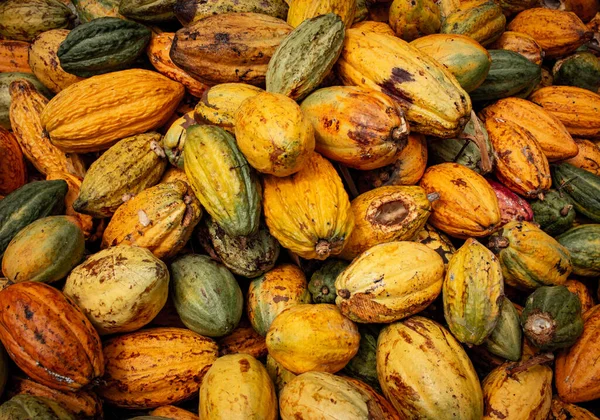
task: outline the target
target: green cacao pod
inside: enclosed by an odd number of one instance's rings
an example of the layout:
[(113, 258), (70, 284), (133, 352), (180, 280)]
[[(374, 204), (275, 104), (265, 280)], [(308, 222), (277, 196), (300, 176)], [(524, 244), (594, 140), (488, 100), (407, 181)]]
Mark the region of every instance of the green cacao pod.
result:
[(528, 297), (521, 315), (521, 323), (525, 335), (539, 349), (545, 351), (552, 351), (562, 348), (571, 347), (583, 331), (583, 323), (580, 299), (564, 286), (555, 286), (553, 287), (540, 287)]
[(24, 394), (18, 394), (0, 406), (0, 418), (8, 420), (76, 420), (76, 417), (65, 409), (58, 403), (48, 398)]
[(506, 18), (503, 13), (501, 7), (494, 0), (476, 1), (461, 2), (460, 6), (447, 16), (439, 31), (444, 34), (459, 34), (468, 36), (474, 39), (482, 45), (487, 46), (496, 40), (504, 31), (506, 24)]
[(345, 367), (342, 372), (350, 376), (366, 383), (374, 388), (381, 393), (381, 388), (378, 379), (376, 361), (377, 341), (381, 327), (376, 324), (362, 324), (358, 326), (361, 337), (358, 353), (348, 363)]
[(573, 273), (580, 276), (589, 277), (595, 277), (600, 276), (600, 224), (587, 224), (575, 227), (560, 235), (556, 238), (560, 244), (566, 248), (571, 256), (573, 267)]
[(11, 241), (5, 251), (2, 261), (2, 272), (13, 283), (25, 281), (36, 281), (48, 283), (60, 280), (66, 276), (83, 258), (85, 247), (84, 234), (75, 218), (67, 216), (50, 216), (35, 221), (20, 231)]
[(248, 278), (254, 278), (262, 275), (273, 268), (280, 252), (280, 246), (278, 242), (270, 233), (267, 227), (263, 225), (260, 226), (258, 232), (250, 236), (230, 236), (216, 223), (211, 218), (207, 218), (206, 224), (212, 248), (223, 264), (231, 271), (235, 274)]
[(96, 75), (129, 68), (139, 56), (144, 53), (146, 47), (151, 37), (151, 31), (145, 26), (135, 22), (114, 17), (103, 17), (78, 26), (69, 33), (58, 49), (57, 54), (62, 68), (67, 72), (82, 77), (90, 77)]
[(119, 7), (119, 13), (126, 17), (144, 22), (159, 22), (171, 20), (175, 19), (174, 8), (176, 0), (121, 0)]
[(445, 318), (453, 335), (461, 342), (471, 345), (481, 345), (495, 327), (498, 319), (504, 290), (503, 285), (502, 271), (499, 261), (493, 253), (475, 239), (469, 238), (465, 243), (453, 256), (448, 265), (442, 291)]
[(567, 163), (562, 163), (552, 167), (553, 186), (569, 195), (577, 212), (596, 222), (600, 222), (600, 176)]
[(11, 98), (9, 90), (10, 84), (14, 81), (21, 79), (25, 79), (33, 84), (38, 92), (49, 98), (53, 96), (51, 92), (32, 74), (28, 73), (12, 72), (7, 73), (0, 73), (0, 126), (8, 130), (11, 128), (11, 124), (9, 116), (9, 111), (11, 102)]
[(73, 204), (74, 210), (80, 213), (88, 214), (99, 218), (112, 216), (118, 207), (134, 195), (158, 183), (168, 163), (161, 145), (161, 134), (151, 132), (123, 139), (111, 147), (91, 165), (82, 183), (79, 195)]
[(463, 137), (469, 138), (442, 139), (432, 138), (428, 138), (428, 155), (433, 163), (454, 162), (463, 165), (476, 172), (481, 174), (485, 174), (491, 172), (493, 168), (494, 156), (494, 151), (486, 130), (483, 124), (479, 121), (475, 122), (476, 116), (473, 116), (463, 131)]
[(514, 287), (522, 289), (533, 289), (546, 285), (560, 285), (565, 283), (572, 270), (571, 259), (568, 250), (553, 238), (531, 223), (524, 221), (520, 222), (514, 221), (508, 223), (497, 233), (490, 238), (489, 246), (499, 257), (505, 282)]
[(553, 85), (563, 85), (579, 87), (598, 93), (600, 88), (600, 59), (590, 52), (579, 52), (557, 61), (552, 69), (553, 81)]
[(312, 296), (313, 301), (316, 303), (334, 303), (337, 296), (335, 286), (335, 282), (338, 276), (349, 264), (348, 262), (336, 259), (330, 259), (325, 262), (322, 267), (313, 273), (308, 284), (308, 289)]
[(541, 229), (552, 236), (560, 234), (571, 228), (575, 219), (575, 212), (572, 201), (568, 195), (562, 191), (554, 190), (549, 190), (544, 195), (543, 200), (538, 199), (530, 203), (534, 214), (534, 221), (539, 224)]
[(230, 333), (237, 325), (241, 318), (243, 307), (243, 296), (240, 288), (235, 278), (227, 268), (213, 261), (208, 256), (191, 254), (180, 257), (171, 264), (173, 291), (173, 302), (183, 323), (191, 330), (207, 337), (219, 337)]
[(295, 100), (301, 100), (319, 85), (331, 70), (340, 55), (344, 38), (344, 24), (338, 14), (330, 13), (305, 20), (282, 41), (269, 62), (266, 77), (266, 87), (268, 92), (279, 93), (290, 97)]
[(188, 26), (202, 19), (216, 14), (249, 12), (267, 15), (284, 20), (286, 19), (288, 10), (288, 4), (283, 0), (245, 0), (241, 1), (237, 0), (177, 0), (174, 9), (175, 15), (182, 25)]
[(72, 26), (75, 16), (67, 6), (62, 2), (58, 0), (30, 0), (26, 1), (12, 0), (6, 0), (0, 4), (0, 36), (7, 39), (26, 41), (31, 41), (40, 33), (53, 29), (68, 28)]
[(184, 148), (185, 171), (194, 192), (203, 206), (213, 219), (229, 236), (248, 236), (258, 231), (261, 208), (261, 195), (260, 186), (252, 169), (239, 149), (233, 136), (224, 130), (215, 126), (195, 125), (187, 128), (186, 142)]
[(470, 94), (473, 101), (489, 101), (517, 95), (518, 93), (532, 89), (538, 84), (541, 79), (541, 68), (519, 53), (507, 50), (490, 50), (489, 53), (492, 61), (490, 69), (486, 78), (482, 84)]
[(522, 332), (520, 324), (519, 314), (511, 301), (507, 298), (503, 296), (500, 312), (497, 323), (495, 327), (486, 339), (484, 343), (485, 348), (491, 353), (502, 358), (513, 361), (517, 361), (521, 358), (522, 350)]
[(54, 180), (52, 181), (38, 181), (29, 183), (18, 189), (13, 192), (0, 201), (0, 257), (2, 257), (9, 243), (17, 234), (21, 230), (36, 220), (47, 216), (61, 212), (64, 208), (64, 202), (68, 189), (67, 183), (63, 180)]

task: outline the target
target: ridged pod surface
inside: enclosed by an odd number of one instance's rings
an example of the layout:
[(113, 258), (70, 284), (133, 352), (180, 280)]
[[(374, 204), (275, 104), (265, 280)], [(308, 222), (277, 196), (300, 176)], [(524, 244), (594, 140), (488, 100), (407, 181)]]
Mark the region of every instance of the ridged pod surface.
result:
[(502, 120), (506, 123), (520, 127), (526, 130), (537, 142), (541, 148), (543, 153), (549, 162), (559, 161), (574, 157), (577, 153), (578, 147), (565, 127), (558, 118), (534, 103), (520, 98), (513, 97), (501, 99), (492, 105), (486, 107), (479, 114), (480, 118), (485, 121), (494, 118)]
[(456, 250), (456, 249), (448, 237), (444, 234), (440, 232), (429, 224), (426, 224), (412, 239), (412, 241), (423, 244), (438, 253), (442, 258), (446, 267)]
[(13, 133), (0, 127), (0, 195), (6, 195), (23, 186), (27, 181), (27, 169), (21, 148)]
[(389, 418), (376, 401), (370, 394), (353, 384), (348, 379), (323, 372), (307, 372), (292, 379), (281, 392), (280, 399), (280, 410), (282, 420), (292, 420), (301, 416), (306, 419), (335, 418), (342, 416), (346, 418), (361, 418), (384, 419)]
[(170, 57), (170, 50), (175, 34), (171, 32), (163, 32), (158, 34), (152, 33), (152, 37), (146, 49), (146, 53), (151, 63), (157, 71), (167, 77), (184, 85), (188, 92), (196, 97), (200, 98), (208, 86), (192, 77), (183, 70), (173, 63)]
[(24, 41), (31, 41), (36, 36), (41, 33), (52, 29), (67, 28), (72, 25), (75, 17), (69, 8), (65, 4), (58, 0), (30, 0), (26, 2), (22, 2), (18, 0), (7, 0), (0, 5), (0, 34), (3, 38)]
[(551, 189), (544, 196), (544, 200), (531, 201), (531, 206), (534, 213), (534, 221), (539, 224), (540, 228), (550, 235), (555, 236), (567, 231), (573, 225), (576, 215), (571, 198), (563, 191)]
[(315, 149), (315, 138), (313, 126), (303, 113), (299, 105), (292, 99), (279, 93), (263, 92), (246, 100), (238, 108), (235, 119), (235, 133), (237, 144), (251, 166), (263, 173), (281, 177), (289, 176), (301, 170)]
[(589, 411), (579, 406), (561, 401), (559, 397), (555, 395), (552, 400), (551, 411), (549, 418), (551, 420), (564, 420), (568, 419), (583, 420), (596, 420), (598, 417), (593, 414)]
[(101, 218), (112, 216), (119, 206), (136, 194), (155, 184), (160, 180), (167, 164), (161, 145), (161, 134), (151, 132), (123, 139), (109, 149), (91, 165), (82, 183), (79, 196), (73, 205), (75, 211)]
[(600, 224), (585, 224), (573, 228), (556, 237), (560, 244), (567, 248), (571, 257), (573, 268), (573, 274), (585, 277), (597, 277), (600, 273)]
[(342, 369), (356, 354), (359, 348), (360, 335), (355, 324), (342, 315), (335, 305), (327, 304), (299, 304), (285, 310), (276, 317), (268, 331), (266, 338), (267, 347), (270, 355), (285, 368), (296, 374), (312, 371), (335, 373)]
[(347, 166), (362, 170), (375, 169), (395, 162), (400, 152), (404, 150), (408, 142), (408, 126), (403, 113), (390, 97), (372, 89), (349, 86), (333, 86), (315, 91), (302, 102), (301, 109), (314, 128), (316, 145), (315, 150), (328, 158), (342, 163)]
[(365, 323), (389, 323), (418, 313), (436, 299), (442, 288), (444, 265), (442, 258), (433, 250), (422, 244), (404, 241), (398, 241), (376, 245), (360, 255), (338, 277), (335, 284), (337, 294), (336, 303), (343, 315), (356, 322)]
[(432, 212), (429, 221), (433, 226), (453, 236), (461, 238), (487, 236), (498, 228), (501, 218), (497, 197), (492, 188), (482, 176), (471, 170), (461, 165), (452, 163), (444, 163), (429, 167), (421, 179), (420, 184), (428, 194), (437, 192), (441, 197), (432, 203)]
[(562, 122), (566, 129), (572, 136), (593, 139), (600, 138), (600, 95), (582, 88), (567, 86), (547, 86), (536, 91), (531, 95), (530, 100), (543, 108)]
[(582, 315), (594, 306), (595, 302), (592, 294), (588, 288), (585, 284), (576, 280), (570, 279), (563, 284), (569, 291), (577, 296), (580, 302), (582, 310)]
[(0, 40), (0, 72), (17, 72), (32, 73), (28, 60), (28, 52), (30, 45), (28, 42), (12, 40), (4, 40)]
[(208, 368), (218, 358), (218, 348), (214, 341), (183, 328), (152, 328), (112, 338), (104, 343), (104, 356), (106, 363), (104, 383), (98, 390), (99, 395), (108, 403), (117, 407), (145, 409), (176, 403), (198, 394), (200, 383)]
[[(337, 73), (344, 84), (370, 88), (381, 91), (394, 99), (404, 111), (409, 122), (411, 130), (422, 133), (446, 138), (458, 135), (468, 121), (471, 111), (471, 102), (469, 97), (449, 70), (427, 55), (399, 38), (374, 32), (365, 32), (358, 29), (347, 29), (341, 56), (337, 63)], [(373, 54), (378, 58), (374, 61)]]
[(84, 236), (87, 240), (93, 234), (94, 222), (92, 216), (76, 212), (73, 208), (73, 204), (78, 197), (83, 178), (67, 173), (59, 171), (52, 171), (47, 174), (46, 180), (64, 180), (68, 186), (68, 190), (65, 197), (65, 214), (76, 219), (84, 234)]
[(348, 28), (353, 24), (356, 8), (356, 1), (350, 0), (327, 0), (316, 2), (309, 0), (296, 0), (290, 2), (290, 7), (287, 16), (287, 23), (293, 27), (297, 27), (306, 20), (321, 15), (332, 13), (336, 14), (341, 17), (345, 27)]
[(11, 101), (9, 89), (11, 82), (24, 79), (32, 83), (38, 91), (48, 98), (52, 96), (52, 92), (45, 87), (33, 74), (20, 72), (11, 72), (9, 73), (0, 73), (0, 127), (10, 130), (11, 128), (11, 124), (9, 116), (9, 112)]
[(441, 20), (440, 11), (437, 2), (433, 0), (420, 0), (416, 1), (406, 0), (394, 0), (390, 6), (389, 19), (390, 25), (397, 35), (404, 40), (409, 42), (417, 38), (438, 32), (441, 25)]
[(88, 152), (106, 149), (121, 139), (161, 127), (170, 117), (183, 97), (185, 89), (180, 83), (175, 82), (156, 72), (140, 69), (129, 69), (92, 77), (74, 84), (63, 90), (48, 103), (41, 115), (41, 123), (53, 143), (59, 148), (67, 152)]
[(101, 343), (98, 334), (81, 310), (69, 299), (58, 290), (43, 283), (31, 282), (24, 282), (9, 286), (0, 292), (0, 297), (3, 303), (0, 312), (0, 339), (14, 362), (30, 377), (41, 384), (58, 390), (73, 391), (79, 390), (104, 373), (104, 362)]
[(577, 212), (597, 223), (600, 223), (600, 176), (592, 173), (586, 170), (572, 165), (568, 163), (562, 163), (554, 166), (552, 175), (554, 185), (569, 196)]
[(134, 331), (149, 323), (160, 311), (166, 302), (169, 288), (169, 273), (166, 265), (151, 254), (147, 249), (134, 246), (120, 245), (98, 252), (73, 269), (67, 279), (63, 291), (70, 298), (80, 307), (101, 335)]
[(316, 153), (313, 153), (303, 168), (294, 175), (284, 178), (269, 176), (264, 177), (264, 207), (266, 222), (272, 235), (286, 248), (306, 259), (326, 259), (327, 257), (340, 254), (354, 227), (354, 222), (350, 207), (350, 202), (341, 180), (331, 163)]
[(534, 38), (529, 35), (523, 33), (510, 31), (505, 31), (494, 43), (490, 45), (490, 49), (500, 49), (512, 51), (520, 54), (536, 65), (541, 66), (545, 54), (544, 53), (540, 45), (536, 42)]
[(476, 0), (472, 1), (465, 1), (445, 19), (439, 31), (444, 34), (459, 34), (468, 36), (472, 38), (482, 45), (486, 46), (495, 41), (504, 32), (506, 23), (506, 18), (502, 12), (502, 8), (494, 1), (486, 0)]
[(522, 331), (519, 318), (519, 314), (513, 303), (508, 298), (503, 297), (501, 302), (500, 311), (496, 325), (490, 334), (485, 340), (484, 345), (487, 350), (494, 355), (512, 361), (517, 361), (521, 358), (523, 342), (522, 337)]
[(244, 156), (240, 151), (233, 136), (219, 127), (204, 125), (193, 125), (187, 128), (184, 150), (185, 171), (195, 195), (214, 221), (230, 235), (235, 236), (245, 236), (255, 233), (258, 229), (261, 210), (261, 189), (255, 174)]
[(268, 63), (278, 46), (293, 28), (280, 19), (256, 13), (226, 13), (208, 17), (177, 31), (169, 54), (175, 64), (200, 81), (210, 85), (225, 83), (240, 82), (259, 86), (264, 84)]
[(162, 183), (143, 191), (119, 207), (111, 219), (104, 232), (102, 243), (103, 248), (120, 244), (129, 244), (149, 249), (158, 258), (167, 258), (176, 255), (187, 242), (191, 236), (202, 215), (200, 204), (187, 184), (181, 181), (177, 181), (170, 183)]
[(4, 403), (0, 407), (0, 417), (8, 419), (47, 419), (70, 420), (76, 420), (76, 417), (55, 401), (48, 398), (29, 395), (17, 395)]
[(299, 101), (305, 97), (320, 84), (330, 72), (341, 52), (345, 30), (344, 24), (338, 15), (331, 13), (305, 20), (283, 40), (271, 58), (266, 75), (266, 88), (268, 92), (279, 93)]
[[(187, 136), (187, 128), (197, 124), (196, 120), (194, 118), (194, 111), (189, 111), (172, 123), (164, 136), (163, 140), (164, 152), (170, 164), (179, 169), (184, 169), (184, 158), (183, 154), (185, 143)], [(185, 182), (189, 183), (189, 180)]]
[(311, 297), (307, 287), (307, 283), (305, 275), (297, 266), (289, 264), (284, 264), (269, 271), (260, 277), (254, 280), (250, 284), (246, 300), (248, 318), (254, 329), (261, 335), (265, 337), (270, 326), (279, 313), (290, 307), (300, 304), (304, 304), (311, 303)]
[(57, 93), (63, 89), (83, 79), (73, 74), (67, 73), (61, 66), (57, 54), (60, 45), (68, 35), (70, 31), (65, 29), (56, 29), (43, 32), (36, 37), (29, 48), (28, 60), (32, 71), (39, 80), (54, 93)]
[(411, 42), (412, 45), (441, 63), (454, 75), (461, 86), (466, 92), (470, 92), (477, 88), (485, 79), (490, 68), (491, 62), (490, 56), (486, 49), (471, 37), (465, 35), (455, 34), (434, 34), (421, 37)]
[(173, 9), (175, 4), (175, 0), (121, 0), (119, 4), (119, 13), (129, 18), (149, 23), (171, 21), (175, 18)]
[(71, 0), (77, 12), (80, 22), (85, 23), (100, 17), (120, 17), (125, 19), (118, 11), (120, 0)]
[(410, 240), (425, 224), (431, 212), (431, 204), (423, 188), (416, 186), (387, 186), (377, 188), (362, 194), (351, 202), (351, 209), (354, 216), (355, 226), (341, 255), (343, 259), (351, 260), (373, 246), (384, 242)]
[(257, 0), (245, 0), (241, 2), (237, 0), (177, 0), (174, 8), (174, 12), (177, 18), (183, 26), (189, 26), (200, 20), (217, 14), (247, 12), (258, 13), (285, 20), (288, 12), (288, 6), (286, 1), (282, 0), (269, 0), (265, 1)]
[(207, 89), (198, 103), (195, 108), (195, 118), (198, 123), (204, 123), (218, 126), (233, 134), (235, 130), (235, 115), (242, 102), (264, 91), (261, 88), (243, 83), (222, 83)]
[(480, 383), (472, 364), (458, 341), (445, 329), (435, 322), (420, 316), (415, 316), (403, 321), (394, 323), (384, 328), (379, 336), (377, 350), (377, 367), (378, 375), (384, 394), (392, 403), (402, 418), (426, 418), (437, 419), (453, 417), (468, 420), (481, 419), (483, 414), (483, 401)]
[(497, 254), (502, 266), (504, 281), (511, 286), (527, 290), (546, 285), (560, 285), (565, 283), (572, 270), (571, 259), (568, 250), (553, 238), (531, 223), (514, 221), (507, 224), (496, 234), (490, 238), (489, 246)]
[(53, 170), (58, 170), (80, 176), (85, 175), (85, 167), (83, 162), (76, 154), (68, 154), (56, 147), (44, 133), (41, 121), (41, 114), (48, 105), (48, 101), (35, 87), (31, 82), (24, 80), (18, 80), (11, 83), (9, 90), (11, 97), (10, 114), (11, 126), (24, 154), (37, 170), (44, 175)]
[(581, 169), (583, 169), (600, 177), (600, 146), (588, 140), (582, 139), (576, 139), (575, 142), (578, 148), (578, 154), (565, 162), (568, 163)]
[(200, 398), (199, 413), (202, 419), (235, 418), (252, 418), (268, 420), (276, 420), (278, 416), (278, 404), (274, 386), (264, 366), (252, 356), (246, 354), (225, 355), (213, 363), (203, 379), (200, 389)]
[(500, 263), (493, 253), (475, 239), (469, 238), (465, 243), (453, 256), (448, 266), (443, 286), (444, 315), (451, 331), (458, 340), (469, 345), (480, 345), (492, 332), (498, 321), (504, 290), (504, 285)]
[(582, 51), (557, 61), (553, 67), (552, 72), (554, 84), (580, 87), (597, 93), (600, 89), (600, 59), (590, 52)]
[(582, 21), (574, 13), (565, 11), (538, 7), (522, 11), (508, 24), (507, 29), (511, 31), (523, 33), (531, 36), (541, 46), (545, 53), (546, 58), (554, 58), (569, 54), (574, 51), (586, 42), (592, 37), (592, 31), (588, 29)]

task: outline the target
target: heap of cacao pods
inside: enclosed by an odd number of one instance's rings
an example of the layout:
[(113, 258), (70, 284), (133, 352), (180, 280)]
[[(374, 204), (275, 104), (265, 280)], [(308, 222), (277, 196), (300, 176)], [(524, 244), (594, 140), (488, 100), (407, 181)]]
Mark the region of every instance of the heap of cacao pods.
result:
[(284, 419), (462, 419), (597, 419), (600, 414), (600, 0), (594, 0), (2, 0), (0, 12), (0, 419)]

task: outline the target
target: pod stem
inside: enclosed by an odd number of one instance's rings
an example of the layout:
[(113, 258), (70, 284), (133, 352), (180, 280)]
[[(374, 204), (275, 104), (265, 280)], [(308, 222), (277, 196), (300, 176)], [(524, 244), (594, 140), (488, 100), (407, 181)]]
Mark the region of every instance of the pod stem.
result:
[(502, 249), (506, 248), (510, 245), (510, 241), (505, 237), (498, 235), (499, 236), (494, 236), (490, 237), (488, 244), (488, 248), (492, 249), (493, 251), (498, 252)]
[(532, 367), (535, 366), (553, 361), (555, 357), (553, 353), (546, 353), (534, 356), (524, 361), (516, 363), (513, 365), (507, 368), (509, 375), (513, 375), (527, 370)]
[(561, 209), (560, 214), (562, 217), (566, 217), (570, 211), (573, 207), (573, 205), (569, 204), (567, 205), (566, 205)]
[(432, 193), (427, 194), (427, 198), (430, 203), (432, 203), (435, 201), (439, 200), (441, 196), (440, 195), (440, 194), (436, 192), (432, 192)]

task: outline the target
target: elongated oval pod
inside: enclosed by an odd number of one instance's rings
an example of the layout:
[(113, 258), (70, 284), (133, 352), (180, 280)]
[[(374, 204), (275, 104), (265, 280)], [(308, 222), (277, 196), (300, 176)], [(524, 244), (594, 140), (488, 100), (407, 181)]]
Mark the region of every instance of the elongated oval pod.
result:
[(484, 345), (489, 352), (495, 355), (511, 361), (517, 361), (521, 358), (522, 350), (522, 332), (520, 324), (519, 315), (515, 307), (508, 298), (504, 297), (502, 299), (500, 311), (496, 325), (490, 334), (485, 340)]
[(568, 230), (557, 237), (558, 242), (567, 249), (571, 257), (573, 268), (573, 273), (579, 276), (588, 277), (597, 277), (600, 273), (600, 224), (585, 224)]

